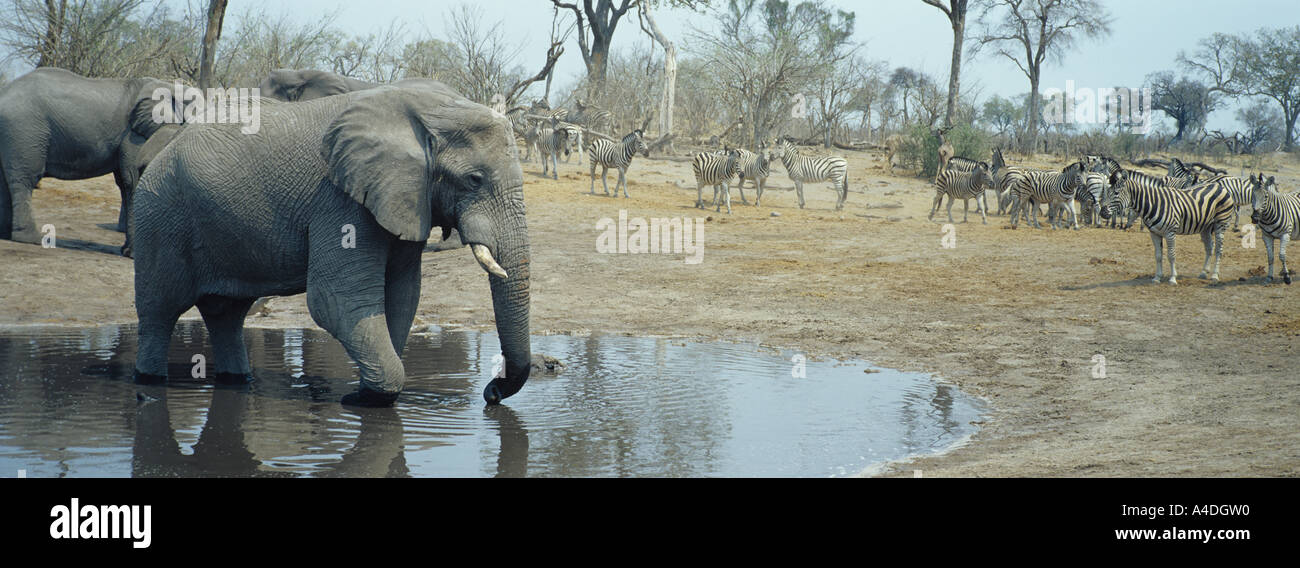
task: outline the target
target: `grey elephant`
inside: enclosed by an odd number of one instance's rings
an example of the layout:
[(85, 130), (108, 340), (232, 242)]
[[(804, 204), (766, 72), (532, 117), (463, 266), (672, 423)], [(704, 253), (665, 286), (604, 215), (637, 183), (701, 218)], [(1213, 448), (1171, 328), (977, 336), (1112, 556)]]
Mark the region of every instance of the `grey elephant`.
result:
[(193, 305), (201, 312), (213, 344), (216, 377), (225, 380), (246, 381), (251, 370), (242, 337), (243, 320), (256, 297), (305, 293), (313, 320), (340, 341), (360, 368), (360, 388), (342, 399), (346, 405), (391, 406), (404, 386), (405, 372), (400, 359), (421, 294), (421, 254), (433, 226), (456, 229), (488, 276), (505, 366), (502, 375), (492, 380), (482, 395), (495, 404), (519, 391), (530, 373), (529, 302), (530, 255), (522, 188), (523, 177), (508, 120), (488, 108), (442, 92), (384, 87), (306, 102), (263, 107), (259, 132), (244, 136), (236, 125), (200, 124), (186, 126), (145, 170), (134, 204), (135, 288), (140, 337), (135, 372), (140, 383), (166, 380), (168, 343), (177, 318)]
[[(330, 72), (315, 70), (278, 69), (271, 72), (259, 85), (261, 96), (280, 101), (303, 102), (325, 97), (377, 88), (384, 85), (360, 80)], [(430, 90), (456, 96), (460, 95), (440, 81), (424, 78), (408, 78), (392, 82), (392, 86)]]
[[(152, 78), (122, 79), (91, 79), (62, 69), (46, 67), (35, 70), (0, 88), (0, 181), (0, 238), (32, 243), (39, 242), (40, 235), (32, 215), (31, 193), (43, 176), (71, 180), (87, 179), (113, 173), (122, 197), (117, 230), (126, 231), (132, 192), (136, 178), (122, 167), (132, 149), (142, 146), (161, 125), (153, 119), (155, 104), (173, 105), (174, 116), (183, 116), (183, 110), (171, 95), (171, 84)], [(164, 95), (155, 101), (155, 92)]]
[[(133, 189), (151, 161), (181, 132), (183, 125), (179, 124), (164, 124), (145, 140), (133, 133), (123, 145), (119, 180)], [(129, 257), (133, 256), (132, 243), (133, 224), (128, 214), (125, 240), (120, 252), (124, 256)]]
[(259, 85), (261, 96), (283, 101), (298, 102), (375, 88), (379, 84), (355, 79), (327, 71), (311, 70), (278, 69), (271, 71)]

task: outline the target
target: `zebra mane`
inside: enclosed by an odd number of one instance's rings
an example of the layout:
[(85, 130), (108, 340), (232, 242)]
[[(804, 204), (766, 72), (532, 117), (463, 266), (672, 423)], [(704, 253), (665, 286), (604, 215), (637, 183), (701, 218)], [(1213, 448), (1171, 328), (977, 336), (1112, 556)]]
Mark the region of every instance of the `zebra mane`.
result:
[(1163, 187), (1167, 185), (1164, 178), (1155, 176), (1138, 170), (1129, 170), (1121, 169), (1118, 173), (1122, 173), (1126, 185), (1131, 181), (1138, 183), (1143, 183)]

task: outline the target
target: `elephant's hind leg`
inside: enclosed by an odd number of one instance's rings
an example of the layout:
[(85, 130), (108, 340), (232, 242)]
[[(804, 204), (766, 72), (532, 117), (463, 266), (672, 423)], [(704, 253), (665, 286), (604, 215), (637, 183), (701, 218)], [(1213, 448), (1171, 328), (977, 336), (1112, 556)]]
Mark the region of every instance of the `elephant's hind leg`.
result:
[(242, 335), (245, 318), (256, 298), (240, 299), (211, 296), (204, 296), (196, 304), (205, 322), (214, 352), (215, 382), (226, 384), (241, 384), (251, 381), (251, 369)]

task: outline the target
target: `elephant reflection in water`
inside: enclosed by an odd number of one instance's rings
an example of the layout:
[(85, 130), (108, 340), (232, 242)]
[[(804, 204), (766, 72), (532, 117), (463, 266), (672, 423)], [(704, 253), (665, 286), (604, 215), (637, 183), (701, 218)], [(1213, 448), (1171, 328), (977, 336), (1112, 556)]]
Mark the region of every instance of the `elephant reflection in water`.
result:
[[(153, 394), (145, 394), (136, 414), (136, 436), (133, 448), (132, 473), (134, 477), (295, 477), (297, 472), (273, 470), (247, 449), (244, 427), (247, 410), (254, 397), (244, 389), (220, 388), (214, 390), (206, 421), (190, 456), (182, 452), (171, 423), (165, 388), (150, 388)], [(403, 450), (401, 420), (391, 408), (360, 411), (360, 429), (355, 446), (337, 462), (322, 466), (320, 476), (361, 477), (408, 477)]]

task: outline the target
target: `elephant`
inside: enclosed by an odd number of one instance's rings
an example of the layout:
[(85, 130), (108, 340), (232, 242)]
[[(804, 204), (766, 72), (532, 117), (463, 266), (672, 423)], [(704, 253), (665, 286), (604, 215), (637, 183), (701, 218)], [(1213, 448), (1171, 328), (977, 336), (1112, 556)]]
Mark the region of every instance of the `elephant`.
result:
[(40, 235), (32, 215), (31, 193), (43, 176), (69, 180), (86, 179), (113, 173), (121, 195), (118, 230), (126, 231), (132, 193), (136, 179), (123, 166), (133, 148), (139, 148), (162, 125), (153, 119), (155, 104), (173, 104), (174, 116), (185, 116), (180, 102), (173, 100), (171, 83), (151, 78), (121, 79), (91, 79), (60, 68), (42, 67), (18, 78), (0, 90), (0, 166), (0, 238), (32, 243), (40, 242)]
[(530, 255), (523, 194), (523, 176), (508, 119), (449, 91), (386, 87), (262, 109), (260, 131), (241, 135), (237, 125), (189, 124), (154, 158), (141, 179), (133, 207), (135, 287), (139, 340), (134, 376), (138, 383), (166, 381), (168, 343), (178, 317), (192, 306), (197, 306), (210, 333), (217, 380), (240, 382), (252, 379), (242, 335), (244, 319), (255, 298), (304, 293), (314, 322), (339, 340), (359, 368), (360, 387), (341, 399), (348, 406), (392, 406), (405, 384), (402, 354), (419, 301), (421, 284), (421, 255), (434, 225), (442, 228), (444, 239), (454, 227), (488, 277), (505, 366), (482, 392), (491, 405), (519, 392), (530, 373), (529, 301)]
[[(359, 80), (330, 72), (315, 70), (278, 69), (271, 72), (259, 85), (261, 96), (281, 101), (302, 102), (335, 95), (372, 89), (382, 86), (381, 84)], [(449, 95), (461, 96), (443, 83), (433, 79), (419, 78), (409, 78), (393, 82), (391, 85), (407, 88), (420, 88), (442, 92)]]
[[(149, 164), (176, 136), (184, 126), (180, 124), (164, 124), (142, 142), (135, 139), (139, 136), (130, 136), (132, 140), (123, 144), (121, 164), (121, 179), (133, 188), (137, 183)], [(133, 224), (128, 214), (125, 241), (121, 249), (122, 256), (130, 257), (133, 255), (131, 237), (133, 230)]]
[(379, 84), (358, 80), (327, 71), (311, 70), (276, 69), (270, 72), (266, 78), (258, 85), (262, 96), (282, 101), (298, 102), (375, 88)]

